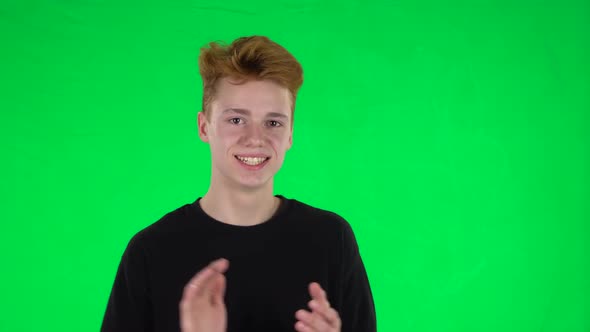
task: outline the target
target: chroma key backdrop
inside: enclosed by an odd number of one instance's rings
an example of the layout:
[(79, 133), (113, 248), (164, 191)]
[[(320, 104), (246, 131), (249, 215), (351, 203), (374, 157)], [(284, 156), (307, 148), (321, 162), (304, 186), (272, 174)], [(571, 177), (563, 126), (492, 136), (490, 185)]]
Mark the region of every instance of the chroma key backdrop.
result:
[(210, 163), (208, 146), (198, 139), (196, 123), (202, 93), (197, 64), (199, 49), (211, 40), (229, 42), (240, 36), (265, 35), (287, 47), (303, 64), (305, 80), (297, 101), (293, 145), (275, 182), (276, 193), (336, 212), (348, 220), (356, 234), (375, 298), (379, 332), (412, 332), (585, 332), (590, 331), (589, 233), (590, 179), (590, 1), (531, 1), (312, 0), (252, 1), (3, 0), (0, 4), (0, 206), (0, 331), (98, 331), (119, 261), (130, 237), (168, 212), (205, 194), (208, 187)]

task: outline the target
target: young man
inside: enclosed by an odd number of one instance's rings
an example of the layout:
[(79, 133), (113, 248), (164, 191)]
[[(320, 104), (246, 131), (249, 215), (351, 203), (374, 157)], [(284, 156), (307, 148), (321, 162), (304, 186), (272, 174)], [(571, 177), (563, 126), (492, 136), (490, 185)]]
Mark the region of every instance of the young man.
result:
[(297, 92), (304, 80), (301, 65), (287, 50), (264, 36), (241, 37), (228, 46), (210, 43), (208, 48), (203, 48), (199, 60), (200, 73), (203, 80), (203, 109), (198, 115), (199, 137), (210, 145), (212, 166), (210, 187), (204, 196), (171, 212), (138, 233), (130, 240), (120, 263), (103, 320), (102, 331), (166, 331), (203, 332), (325, 331), (366, 332), (376, 331), (375, 309), (369, 283), (353, 232), (349, 224), (337, 214), (312, 207), (296, 200), (273, 194), (273, 177), (282, 165), (285, 154), (292, 144), (293, 117)]

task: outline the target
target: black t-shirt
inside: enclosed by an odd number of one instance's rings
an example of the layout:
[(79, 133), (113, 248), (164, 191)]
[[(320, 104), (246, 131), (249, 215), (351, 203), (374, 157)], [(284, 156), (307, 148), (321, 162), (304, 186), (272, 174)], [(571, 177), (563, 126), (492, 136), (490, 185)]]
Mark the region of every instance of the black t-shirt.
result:
[(228, 315), (227, 332), (294, 331), (295, 312), (300, 309), (310, 310), (306, 305), (310, 299), (308, 288), (310, 282), (318, 282), (327, 293), (328, 299), (341, 318), (343, 332), (376, 332), (375, 310), (369, 283), (353, 232), (348, 222), (336, 214), (315, 208), (301, 202), (278, 195), (282, 202), (273, 217), (265, 222), (254, 226), (235, 226), (215, 220), (201, 209), (198, 199), (171, 212), (133, 236), (122, 257), (106, 309), (101, 331), (179, 331), (179, 304), (184, 286), (200, 270), (217, 258), (226, 258), (231, 263), (226, 274), (225, 302)]

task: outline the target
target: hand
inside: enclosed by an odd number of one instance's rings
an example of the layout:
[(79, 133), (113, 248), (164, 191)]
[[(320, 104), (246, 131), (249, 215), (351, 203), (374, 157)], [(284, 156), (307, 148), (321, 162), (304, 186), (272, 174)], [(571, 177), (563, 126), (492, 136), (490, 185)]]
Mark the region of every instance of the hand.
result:
[(229, 267), (229, 261), (222, 258), (212, 262), (206, 267), (199, 271), (187, 284), (184, 288), (182, 299), (179, 305), (180, 317), (180, 324), (182, 332), (226, 332), (227, 326), (227, 311), (225, 306), (224, 299), (226, 284), (226, 280), (223, 274)]
[(302, 309), (297, 311), (295, 315), (298, 320), (295, 325), (296, 332), (340, 332), (341, 328), (341, 321), (338, 313), (330, 305), (325, 292), (318, 283), (314, 282), (309, 285), (309, 291), (312, 298), (308, 305), (312, 311), (310, 312)]

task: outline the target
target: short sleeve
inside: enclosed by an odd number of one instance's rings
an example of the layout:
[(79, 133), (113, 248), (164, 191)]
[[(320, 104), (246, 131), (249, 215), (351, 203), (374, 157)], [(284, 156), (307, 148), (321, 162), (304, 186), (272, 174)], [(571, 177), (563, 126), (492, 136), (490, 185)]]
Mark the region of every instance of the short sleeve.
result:
[(342, 332), (376, 332), (376, 316), (373, 298), (369, 282), (354, 233), (350, 225), (345, 220), (342, 235), (342, 307), (339, 313), (342, 323)]
[(138, 233), (129, 242), (121, 259), (110, 295), (101, 328), (101, 332), (115, 332), (150, 331), (153, 329), (151, 319), (152, 315), (150, 302), (148, 278), (148, 269), (146, 257), (146, 253), (141, 244), (141, 238)]

